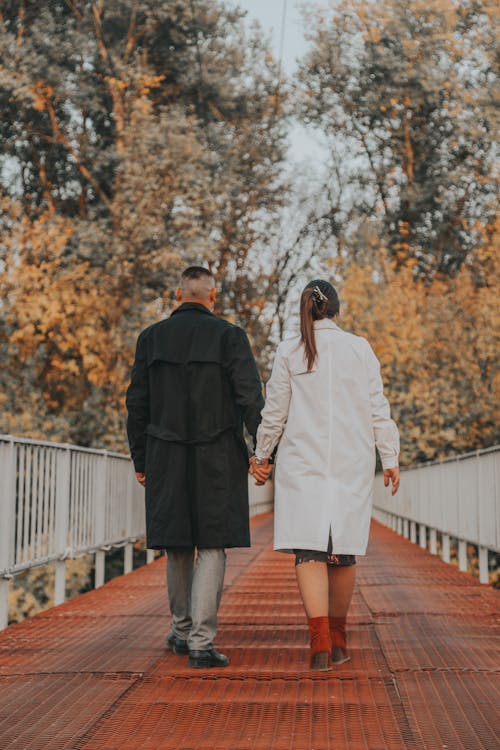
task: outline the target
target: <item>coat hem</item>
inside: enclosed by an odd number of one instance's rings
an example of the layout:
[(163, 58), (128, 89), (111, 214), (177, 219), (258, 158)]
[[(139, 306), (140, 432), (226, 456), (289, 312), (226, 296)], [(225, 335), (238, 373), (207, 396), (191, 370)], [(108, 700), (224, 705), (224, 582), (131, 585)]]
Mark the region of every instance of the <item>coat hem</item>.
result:
[(158, 544), (147, 545), (147, 549), (158, 550), (164, 550), (180, 548), (220, 549), (251, 548), (251, 542), (243, 543), (213, 543), (207, 544), (195, 543), (191, 541), (183, 543), (177, 541), (174, 543), (156, 543)]
[[(323, 545), (315, 544), (310, 542), (298, 541), (287, 545), (275, 543), (274, 547), (274, 551), (293, 554), (295, 550), (309, 550), (321, 552), (327, 552)], [(366, 554), (367, 545), (362, 547), (337, 546), (333, 543), (333, 553), (337, 555), (358, 555), (362, 556)]]

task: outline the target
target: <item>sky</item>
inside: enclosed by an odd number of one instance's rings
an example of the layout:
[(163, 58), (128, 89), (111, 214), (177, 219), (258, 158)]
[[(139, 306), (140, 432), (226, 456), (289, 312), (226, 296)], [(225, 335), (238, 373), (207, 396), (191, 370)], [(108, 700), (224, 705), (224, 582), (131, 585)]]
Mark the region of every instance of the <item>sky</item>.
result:
[[(248, 12), (248, 21), (255, 19), (259, 21), (265, 32), (270, 35), (271, 46), (274, 56), (279, 59), (281, 44), (281, 33), (283, 28), (282, 68), (285, 74), (292, 76), (297, 68), (297, 59), (303, 57), (308, 45), (303, 33), (304, 22), (303, 17), (303, 9), (307, 9), (307, 5), (318, 6), (319, 2), (309, 2), (302, 0), (230, 0), (228, 4), (239, 7)], [(313, 164), (315, 160), (323, 162), (325, 157), (325, 145), (320, 134), (313, 132), (311, 128), (306, 128), (297, 122), (293, 122), (290, 127), (289, 138), (290, 147), (288, 161), (291, 165), (304, 163)], [(284, 15), (285, 23), (281, 22)]]
[(283, 14), (285, 10), (283, 55), (282, 60), (284, 71), (289, 74), (293, 73), (296, 67), (296, 58), (302, 56), (306, 50), (306, 42), (302, 30), (302, 15), (300, 8), (307, 3), (290, 0), (232, 0), (231, 5), (237, 5), (248, 12), (248, 18), (254, 18), (258, 20), (266, 32), (271, 33), (271, 40), (273, 52), (276, 58), (279, 56)]

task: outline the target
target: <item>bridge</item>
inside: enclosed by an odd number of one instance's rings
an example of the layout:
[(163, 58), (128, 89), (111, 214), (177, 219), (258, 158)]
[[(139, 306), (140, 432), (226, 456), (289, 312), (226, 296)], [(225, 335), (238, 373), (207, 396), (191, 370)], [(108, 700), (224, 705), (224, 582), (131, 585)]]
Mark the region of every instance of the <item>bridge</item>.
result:
[[(488, 579), (488, 563), (500, 550), (500, 452), (498, 448), (403, 471), (401, 494), (391, 498), (378, 478), (368, 556), (359, 559), (357, 581), (349, 622), (351, 661), (326, 674), (308, 671), (307, 627), (295, 582), (292, 557), (273, 552), (270, 486), (252, 492), (252, 548), (229, 551), (225, 589), (221, 607), (218, 643), (232, 661), (224, 670), (190, 670), (185, 660), (164, 649), (169, 622), (163, 558), (148, 557), (150, 563), (132, 571), (132, 543), (143, 534), (142, 493), (126, 456), (3, 436), (0, 440), (0, 566), (3, 626), (7, 623), (5, 596), (10, 577), (36, 564), (55, 564), (57, 606), (0, 632), (0, 749), (87, 750), (244, 750), (393, 750), (493, 750), (499, 746), (499, 701), (498, 592), (481, 582)], [(84, 551), (95, 555), (95, 589), (64, 603), (65, 560)], [(103, 585), (104, 555), (112, 545), (124, 545), (124, 574)], [(477, 547), (480, 579), (465, 572), (468, 546)], [(459, 566), (449, 563), (455, 548)]]

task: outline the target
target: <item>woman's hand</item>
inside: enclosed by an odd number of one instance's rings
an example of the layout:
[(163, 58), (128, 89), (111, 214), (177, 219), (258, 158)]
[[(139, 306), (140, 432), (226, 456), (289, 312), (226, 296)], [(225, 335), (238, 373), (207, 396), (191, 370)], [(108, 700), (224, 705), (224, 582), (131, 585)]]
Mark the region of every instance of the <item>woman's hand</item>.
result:
[(263, 459), (261, 463), (257, 464), (256, 461), (256, 457), (252, 456), (249, 461), (249, 472), (255, 479), (257, 485), (263, 485), (269, 478), (272, 471), (272, 466), (269, 462), (269, 459)]
[(384, 486), (388, 488), (390, 480), (392, 483), (392, 489), (391, 494), (395, 495), (399, 488), (400, 482), (400, 471), (398, 466), (394, 468), (387, 469), (383, 471), (384, 479)]

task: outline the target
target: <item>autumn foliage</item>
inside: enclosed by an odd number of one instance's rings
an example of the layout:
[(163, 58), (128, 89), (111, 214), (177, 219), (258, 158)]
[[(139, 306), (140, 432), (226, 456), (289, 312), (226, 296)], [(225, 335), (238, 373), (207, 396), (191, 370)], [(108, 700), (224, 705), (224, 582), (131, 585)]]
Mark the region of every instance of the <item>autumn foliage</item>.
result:
[[(498, 354), (500, 347), (500, 298), (498, 291), (500, 276), (500, 255), (498, 246), (478, 252), (477, 265), (465, 265), (455, 277), (436, 278), (429, 282), (415, 277), (413, 263), (398, 268), (393, 262), (387, 262), (382, 277), (371, 265), (353, 266), (348, 270), (342, 290), (345, 301), (341, 324), (371, 340), (381, 363), (383, 376), (395, 419), (401, 427), (403, 465), (443, 457), (499, 443), (500, 409), (499, 405), (500, 377)], [(478, 280), (479, 265), (482, 279)]]
[[(368, 337), (381, 361), (386, 389), (402, 433), (403, 461), (407, 463), (473, 450), (500, 442), (498, 410), (499, 251), (493, 135), (497, 122), (494, 98), (496, 4), (487, 1), (463, 4), (453, 0), (332, 3), (328, 9), (307, 7), (309, 47), (294, 81), (286, 84), (261, 32), (250, 29), (241, 12), (214, 0), (145, 1), (55, 0), (47, 4), (4, 2), (0, 13), (0, 274), (0, 428), (2, 432), (126, 450), (123, 401), (137, 331), (169, 312), (179, 271), (188, 263), (206, 263), (216, 272), (220, 291), (218, 312), (247, 328), (266, 379), (277, 340), (291, 329), (299, 290), (312, 274), (328, 276), (342, 290), (342, 326)], [(303, 196), (301, 182), (284, 175), (285, 139), (292, 104), (296, 117), (325, 136), (325, 163), (314, 164), (314, 178)]]

